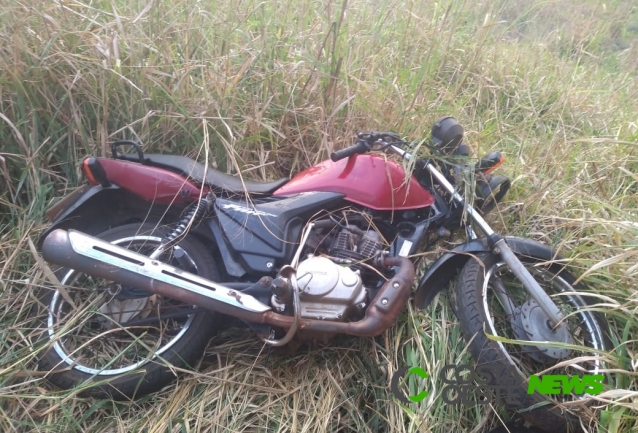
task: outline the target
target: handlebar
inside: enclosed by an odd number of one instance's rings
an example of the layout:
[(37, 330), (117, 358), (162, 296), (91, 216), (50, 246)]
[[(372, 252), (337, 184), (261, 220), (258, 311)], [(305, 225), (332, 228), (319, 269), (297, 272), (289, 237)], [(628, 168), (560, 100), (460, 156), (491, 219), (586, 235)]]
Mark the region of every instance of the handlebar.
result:
[(362, 154), (371, 150), (376, 145), (382, 146), (376, 150), (381, 150), (390, 147), (396, 147), (392, 144), (404, 143), (398, 134), (390, 132), (377, 132), (367, 133), (357, 132), (358, 141), (352, 146), (334, 152), (329, 156), (333, 162), (358, 154)]
[(330, 156), (331, 160), (334, 162), (338, 161), (356, 154), (360, 154), (365, 153), (370, 150), (370, 146), (364, 141), (358, 140), (355, 145), (333, 152)]

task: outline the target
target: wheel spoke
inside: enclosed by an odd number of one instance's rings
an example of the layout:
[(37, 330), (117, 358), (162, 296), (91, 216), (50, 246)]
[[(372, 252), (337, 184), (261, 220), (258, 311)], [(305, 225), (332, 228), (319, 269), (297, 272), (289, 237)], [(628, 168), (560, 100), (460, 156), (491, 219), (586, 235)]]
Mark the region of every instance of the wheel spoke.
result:
[[(53, 342), (53, 347), (63, 361), (81, 371), (92, 374), (118, 374), (138, 368), (169, 349), (189, 327), (197, 310), (193, 307), (153, 295), (141, 298), (134, 288), (131, 292), (134, 296), (121, 295), (128, 288), (113, 289), (113, 283), (70, 271), (61, 282), (65, 286), (65, 292), (56, 291), (51, 302), (48, 322), (50, 338)], [(154, 236), (132, 236), (112, 242), (142, 254), (147, 254), (158, 246), (162, 238)], [(196, 271), (193, 259), (178, 247), (174, 247), (179, 251), (179, 261), (171, 251), (165, 253), (158, 259), (178, 267), (187, 264), (191, 272)]]
[(494, 291), (506, 315), (511, 317), (514, 313), (516, 306), (511, 299), (507, 289), (503, 283), (500, 277), (495, 276), (493, 280)]

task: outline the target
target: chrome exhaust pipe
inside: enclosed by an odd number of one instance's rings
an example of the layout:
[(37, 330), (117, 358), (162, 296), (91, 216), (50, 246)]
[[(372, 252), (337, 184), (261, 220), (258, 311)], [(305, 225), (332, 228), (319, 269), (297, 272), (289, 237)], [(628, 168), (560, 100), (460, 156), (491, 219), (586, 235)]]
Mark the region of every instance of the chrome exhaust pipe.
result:
[(47, 236), (42, 245), (42, 256), (48, 262), (73, 269), (95, 277), (103, 278), (124, 285), (130, 286), (192, 305), (196, 305), (209, 310), (256, 322), (263, 322), (265, 313), (272, 309), (268, 306), (262, 303), (252, 296), (245, 294), (161, 262), (75, 230), (56, 229)]
[[(169, 298), (248, 321), (288, 329), (293, 326), (294, 317), (276, 313), (268, 306), (249, 295), (152, 259), (148, 257), (74, 230), (55, 229), (45, 238), (42, 245), (42, 255), (46, 261), (94, 276), (137, 288)], [(381, 264), (398, 268), (394, 277), (385, 283), (366, 311), (364, 319), (357, 322), (336, 322), (304, 318), (299, 319), (299, 330), (329, 335), (344, 334), (367, 337), (379, 335), (393, 324), (410, 295), (414, 277), (414, 266), (410, 260), (400, 257), (382, 257)]]

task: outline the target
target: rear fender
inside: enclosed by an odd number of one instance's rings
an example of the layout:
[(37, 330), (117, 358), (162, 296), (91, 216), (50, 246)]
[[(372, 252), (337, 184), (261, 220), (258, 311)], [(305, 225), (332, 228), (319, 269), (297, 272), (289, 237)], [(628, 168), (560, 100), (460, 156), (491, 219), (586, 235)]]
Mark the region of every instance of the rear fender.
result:
[(107, 187), (99, 185), (82, 188), (81, 192), (66, 203), (62, 202), (62, 206), (49, 214), (53, 219), (52, 223), (41, 235), (37, 243), (39, 249), (45, 237), (52, 231), (59, 228), (66, 229), (72, 228), (86, 233), (90, 235), (95, 235), (116, 226), (132, 222), (148, 220), (155, 221), (177, 219), (184, 206), (173, 206), (159, 205), (143, 200), (138, 196), (114, 184)]
[[(416, 307), (423, 309), (429, 305), (437, 294), (450, 285), (450, 281), (454, 278), (470, 257), (477, 254), (491, 251), (486, 238), (479, 238), (458, 246), (438, 259), (428, 270), (420, 281), (414, 296), (414, 302)], [(550, 247), (530, 239), (515, 237), (505, 237), (506, 242), (517, 256), (531, 257), (547, 261), (563, 259)]]
[[(86, 185), (75, 191), (50, 209), (46, 215), (54, 222), (41, 236), (38, 242), (38, 247), (49, 233), (58, 228), (66, 229), (71, 228), (93, 235), (100, 233), (112, 227), (130, 222), (149, 220), (155, 222), (176, 220), (184, 206), (197, 200), (199, 196), (206, 193), (208, 189), (202, 190), (195, 184), (184, 177), (164, 169), (116, 159), (89, 157), (82, 164), (83, 170), (88, 170), (91, 175), (85, 174), (91, 186)], [(97, 173), (102, 180), (101, 185), (96, 178)]]

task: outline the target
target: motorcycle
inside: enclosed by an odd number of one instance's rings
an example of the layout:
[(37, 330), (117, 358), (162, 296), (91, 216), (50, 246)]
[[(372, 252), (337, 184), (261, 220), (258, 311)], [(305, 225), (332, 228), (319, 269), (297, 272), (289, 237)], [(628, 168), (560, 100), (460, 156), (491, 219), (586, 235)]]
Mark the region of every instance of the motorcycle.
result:
[[(88, 182), (46, 212), (52, 223), (40, 237), (39, 246), (45, 261), (60, 267), (56, 273), (60, 281), (41, 297), (47, 310), (44, 326), (47, 349), (39, 362), (53, 384), (66, 389), (82, 385), (86, 396), (132, 399), (158, 390), (175, 378), (171, 365), (184, 369), (196, 363), (225, 316), (243, 320), (267, 346), (293, 346), (316, 340), (327, 343), (337, 334), (374, 338), (390, 327), (412, 295), (417, 308), (425, 309), (444, 288), (454, 286), (452, 303), (475, 362), (516, 368), (523, 399), (508, 405), (534, 424), (548, 431), (562, 431), (577, 418), (563, 414), (567, 401), (583, 402), (584, 395), (557, 396), (548, 403), (544, 396), (526, 393), (529, 376), (558, 364), (558, 372), (597, 373), (602, 367), (602, 354), (610, 348), (607, 325), (552, 248), (527, 238), (501, 236), (483, 218), (502, 200), (510, 186), (509, 178), (492, 173), (505, 159), (497, 151), (471, 164), (462, 126), (452, 117), (443, 117), (433, 125), (427, 158), (414, 158), (407, 142), (392, 132), (357, 133), (356, 144), (331, 154), (331, 158), (290, 178), (264, 183), (228, 175), (183, 156), (144, 154), (138, 142), (122, 141), (112, 144), (112, 158), (87, 157), (80, 166)], [(464, 230), (468, 239), (439, 257), (420, 280), (414, 293), (415, 265), (422, 253), (441, 239), (450, 241), (458, 230)], [(120, 153), (122, 146), (134, 146), (135, 153)], [(488, 384), (500, 383), (494, 374), (485, 378)]]

